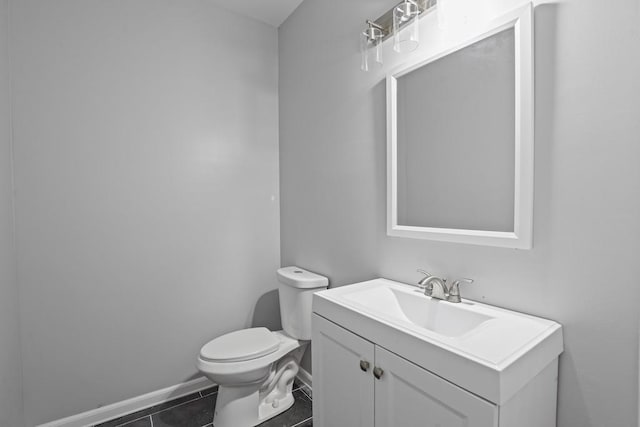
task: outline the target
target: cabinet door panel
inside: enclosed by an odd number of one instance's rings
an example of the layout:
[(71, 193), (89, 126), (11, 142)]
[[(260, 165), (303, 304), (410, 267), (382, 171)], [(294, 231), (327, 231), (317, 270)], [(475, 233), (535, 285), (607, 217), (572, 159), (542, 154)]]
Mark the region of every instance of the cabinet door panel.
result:
[(424, 427), (498, 427), (498, 412), (496, 406), (450, 383), (420, 367), (380, 347), (375, 347), (376, 366), (384, 371), (380, 379), (375, 381), (375, 427), (419, 426)]
[[(321, 427), (373, 427), (374, 417), (374, 388), (372, 371), (374, 359), (374, 344), (346, 330), (319, 316), (314, 314), (312, 324), (313, 403), (314, 426)], [(361, 360), (371, 364), (364, 372), (360, 365)]]

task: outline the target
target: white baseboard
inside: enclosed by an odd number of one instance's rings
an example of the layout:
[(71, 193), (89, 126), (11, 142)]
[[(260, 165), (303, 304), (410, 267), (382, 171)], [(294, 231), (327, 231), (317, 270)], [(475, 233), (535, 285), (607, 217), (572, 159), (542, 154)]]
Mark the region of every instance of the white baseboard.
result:
[(303, 383), (312, 389), (312, 375), (302, 367), (299, 367), (299, 372), (298, 370), (297, 378)]
[(205, 377), (201, 377), (190, 381), (169, 387), (106, 406), (58, 420), (44, 424), (39, 425), (38, 427), (87, 427), (107, 421), (160, 404), (213, 386), (214, 384)]

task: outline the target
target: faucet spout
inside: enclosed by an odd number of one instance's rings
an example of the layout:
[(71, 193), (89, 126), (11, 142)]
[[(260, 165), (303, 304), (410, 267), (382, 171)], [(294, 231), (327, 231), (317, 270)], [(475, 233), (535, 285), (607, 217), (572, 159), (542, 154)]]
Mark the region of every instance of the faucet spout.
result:
[(448, 289), (446, 283), (446, 279), (443, 279), (436, 276), (430, 276), (420, 281), (425, 287), (425, 295), (429, 296), (436, 299), (447, 300)]
[(425, 276), (417, 284), (418, 287), (424, 290), (425, 295), (435, 299), (443, 300), (454, 303), (460, 303), (461, 299), (459, 287), (460, 283), (466, 283), (470, 284), (474, 282), (473, 279), (464, 278), (455, 281), (449, 286), (446, 285), (447, 280), (433, 275), (422, 269), (416, 270)]

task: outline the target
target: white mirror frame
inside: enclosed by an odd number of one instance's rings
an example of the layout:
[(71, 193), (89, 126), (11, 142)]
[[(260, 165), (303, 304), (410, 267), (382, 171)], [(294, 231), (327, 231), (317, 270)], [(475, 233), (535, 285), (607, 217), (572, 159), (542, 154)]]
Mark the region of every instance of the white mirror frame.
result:
[[(387, 88), (387, 234), (391, 236), (521, 249), (530, 249), (532, 245), (534, 162), (534, 79), (532, 4), (528, 4), (492, 22), (466, 41), (447, 46), (436, 55), (405, 65), (400, 69), (388, 74), (386, 78)], [(515, 47), (515, 153), (514, 232), (506, 232), (409, 226), (397, 224), (397, 79), (414, 70), (479, 41), (510, 28), (514, 28)]]

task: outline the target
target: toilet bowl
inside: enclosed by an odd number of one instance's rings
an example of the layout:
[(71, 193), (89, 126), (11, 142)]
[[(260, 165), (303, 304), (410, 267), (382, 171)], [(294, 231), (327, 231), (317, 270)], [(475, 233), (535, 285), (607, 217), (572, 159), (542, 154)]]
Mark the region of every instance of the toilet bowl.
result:
[(292, 393), (292, 383), (298, 372), (299, 362), (308, 343), (288, 337), (283, 331), (272, 332), (265, 328), (253, 328), (230, 333), (213, 340), (203, 347), (197, 361), (197, 368), (219, 386), (214, 417), (215, 427), (242, 426), (254, 426), (286, 410), (294, 403)]
[(214, 427), (253, 427), (289, 409), (293, 405), (292, 384), (299, 370), (300, 362), (311, 336), (311, 301), (313, 293), (328, 286), (327, 278), (296, 267), (286, 267), (278, 270), (277, 274), (280, 284), (279, 291), (281, 318), (284, 331), (274, 331), (261, 327), (239, 330), (217, 337), (203, 346), (197, 359), (197, 367), (202, 373), (219, 386), (214, 413)]

